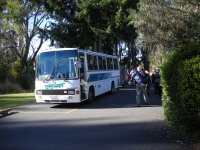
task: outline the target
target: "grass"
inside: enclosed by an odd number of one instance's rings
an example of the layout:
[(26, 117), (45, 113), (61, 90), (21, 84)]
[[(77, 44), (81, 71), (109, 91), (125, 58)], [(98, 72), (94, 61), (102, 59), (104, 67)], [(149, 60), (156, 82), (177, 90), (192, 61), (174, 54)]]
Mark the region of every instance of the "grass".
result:
[(6, 108), (10, 108), (21, 105), (34, 100), (35, 99), (34, 94), (35, 93), (21, 93), (17, 94), (4, 94), (0, 95), (0, 110), (2, 110)]

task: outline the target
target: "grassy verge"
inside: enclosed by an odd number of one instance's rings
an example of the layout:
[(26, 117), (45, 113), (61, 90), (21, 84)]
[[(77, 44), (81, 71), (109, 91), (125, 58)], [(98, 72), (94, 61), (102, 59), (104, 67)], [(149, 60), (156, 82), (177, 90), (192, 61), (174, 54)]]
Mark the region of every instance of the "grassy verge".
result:
[(30, 101), (33, 101), (35, 99), (34, 94), (35, 93), (20, 93), (18, 94), (4, 94), (0, 95), (0, 110), (2, 110), (6, 108), (10, 108), (24, 104)]

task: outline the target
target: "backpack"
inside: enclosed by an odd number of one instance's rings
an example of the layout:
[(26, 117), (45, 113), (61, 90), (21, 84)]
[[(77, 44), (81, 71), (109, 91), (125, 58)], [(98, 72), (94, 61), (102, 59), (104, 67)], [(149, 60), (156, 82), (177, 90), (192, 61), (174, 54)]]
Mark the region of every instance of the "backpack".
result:
[(158, 72), (155, 74), (155, 83), (159, 83), (160, 81), (160, 76)]

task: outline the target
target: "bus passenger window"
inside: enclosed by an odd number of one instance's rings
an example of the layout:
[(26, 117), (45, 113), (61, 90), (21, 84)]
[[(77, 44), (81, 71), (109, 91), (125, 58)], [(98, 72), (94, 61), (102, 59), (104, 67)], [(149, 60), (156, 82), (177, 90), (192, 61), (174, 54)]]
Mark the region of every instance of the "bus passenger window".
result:
[(109, 58), (107, 58), (107, 69), (111, 69), (111, 59)]
[(111, 57), (110, 62), (110, 66), (112, 70), (113, 68), (113, 59)]
[(92, 57), (91, 55), (87, 55), (87, 62), (88, 70), (93, 70)]
[(98, 59), (99, 69), (103, 69), (102, 61), (102, 57), (98, 57)]
[(114, 59), (114, 69), (118, 69), (118, 66), (117, 59)]
[(92, 60), (89, 60), (89, 62), (88, 66), (89, 70), (93, 70), (93, 65)]
[(93, 60), (94, 70), (98, 70), (97, 59), (97, 57), (95, 56), (93, 56)]
[(106, 58), (101, 59), (103, 60), (103, 69), (107, 69), (106, 64)]

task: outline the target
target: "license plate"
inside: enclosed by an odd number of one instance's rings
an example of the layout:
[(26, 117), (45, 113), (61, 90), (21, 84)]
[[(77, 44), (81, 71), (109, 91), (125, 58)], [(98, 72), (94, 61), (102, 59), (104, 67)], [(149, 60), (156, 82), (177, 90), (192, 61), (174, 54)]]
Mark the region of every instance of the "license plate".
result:
[(50, 99), (53, 100), (58, 100), (57, 96), (50, 96)]

